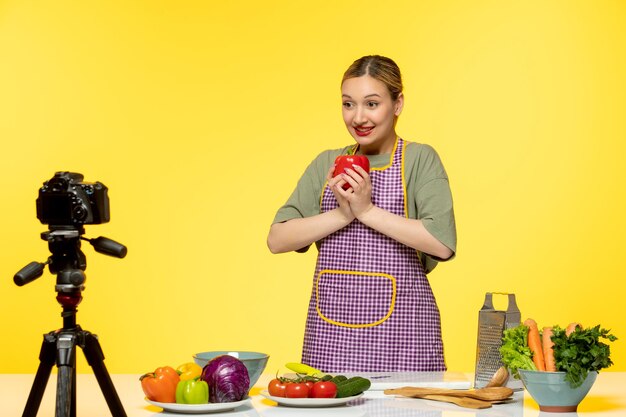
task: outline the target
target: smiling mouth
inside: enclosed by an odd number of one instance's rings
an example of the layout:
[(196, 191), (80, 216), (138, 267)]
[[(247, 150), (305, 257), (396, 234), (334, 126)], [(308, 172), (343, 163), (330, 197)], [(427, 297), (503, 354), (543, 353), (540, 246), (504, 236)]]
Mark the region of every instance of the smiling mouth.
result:
[(355, 128), (354, 126), (355, 133), (359, 136), (366, 136), (370, 134), (370, 132), (375, 128), (372, 126), (366, 126), (368, 127), (362, 126), (356, 126)]

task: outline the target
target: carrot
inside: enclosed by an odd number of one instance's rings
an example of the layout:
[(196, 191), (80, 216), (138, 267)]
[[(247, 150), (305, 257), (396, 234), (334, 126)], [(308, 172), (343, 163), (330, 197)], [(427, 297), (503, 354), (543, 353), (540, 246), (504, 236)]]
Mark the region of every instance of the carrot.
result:
[(555, 345), (551, 339), (552, 333), (553, 335), (552, 327), (544, 327), (542, 333), (542, 339), (543, 351), (545, 363), (546, 371), (552, 372), (556, 372), (556, 367), (553, 346)]
[(568, 336), (572, 333), (574, 332), (577, 327), (581, 327), (582, 329), (582, 325), (581, 324), (577, 322), (573, 322), (568, 325), (566, 329), (566, 336)]
[(537, 324), (533, 319), (528, 319), (523, 323), (529, 328), (528, 337), (528, 345), (533, 355), (532, 359), (534, 363), (538, 370), (542, 371), (546, 370), (545, 364), (544, 357), (541, 344), (541, 340), (538, 329)]

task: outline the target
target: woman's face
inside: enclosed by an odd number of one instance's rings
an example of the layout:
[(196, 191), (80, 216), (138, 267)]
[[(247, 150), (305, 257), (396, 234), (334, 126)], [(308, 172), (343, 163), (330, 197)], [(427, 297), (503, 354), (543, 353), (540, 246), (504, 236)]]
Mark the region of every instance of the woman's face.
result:
[(358, 144), (362, 153), (371, 154), (391, 153), (396, 140), (395, 127), (395, 121), (401, 112), (403, 104), (403, 97), (401, 93), (396, 101), (393, 101), (386, 85), (382, 82), (368, 75), (352, 78), (344, 81), (342, 85), (343, 118), (347, 128)]

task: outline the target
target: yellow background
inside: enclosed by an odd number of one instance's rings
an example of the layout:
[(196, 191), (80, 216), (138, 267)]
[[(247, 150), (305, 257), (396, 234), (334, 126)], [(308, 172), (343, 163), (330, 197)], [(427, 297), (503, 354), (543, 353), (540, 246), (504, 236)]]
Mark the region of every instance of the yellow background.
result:
[[(447, 364), (451, 370), (474, 371), (478, 313), (486, 291), (515, 292), (523, 317), (534, 317), (541, 326), (579, 321), (586, 325), (603, 324), (621, 339), (613, 345), (614, 371), (626, 371), (626, 326), (624, 281), (626, 144), (626, 3), (619, 1), (334, 1), (305, 3), (294, 1), (15, 1), (0, 1), (0, 188), (2, 195), (0, 263), (1, 373), (34, 373), (43, 333), (61, 327), (60, 308), (55, 299), (55, 277), (49, 273), (20, 289), (12, 283), (13, 274), (32, 260), (44, 261), (49, 254), (34, 207), (39, 185), (61, 169), (82, 172), (86, 181), (101, 181), (109, 187), (112, 222), (87, 227), (86, 237), (108, 236), (129, 246), (128, 256), (122, 260), (96, 254), (88, 243), (82, 246), (88, 260), (87, 285), (77, 318), (83, 327), (99, 335), (111, 373), (138, 373), (191, 360), (192, 353), (209, 350), (256, 350), (271, 354), (268, 372), (284, 371), (284, 362), (299, 361), (303, 328), (316, 253), (271, 255), (264, 242), (274, 213), (287, 198), (307, 164), (321, 151), (353, 143), (341, 121), (339, 87), (341, 74), (354, 59), (366, 54), (384, 54), (396, 60), (404, 73), (406, 104), (397, 129), (405, 139), (430, 143), (440, 154), (450, 176), (460, 237), (456, 260), (438, 267), (429, 277), (441, 310)], [(79, 372), (90, 372), (81, 352)]]

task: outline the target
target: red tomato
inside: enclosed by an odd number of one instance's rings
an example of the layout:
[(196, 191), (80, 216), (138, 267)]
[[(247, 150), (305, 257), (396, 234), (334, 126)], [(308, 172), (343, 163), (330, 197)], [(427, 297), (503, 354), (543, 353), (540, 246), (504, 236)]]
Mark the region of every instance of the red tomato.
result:
[(311, 394), (310, 396), (314, 398), (335, 398), (337, 393), (337, 387), (335, 383), (328, 381), (318, 381), (313, 385)]
[(272, 379), (268, 385), (268, 391), (271, 396), (280, 397), (285, 397), (286, 387), (286, 383), (283, 382), (278, 379)]
[[(369, 159), (364, 155), (339, 155), (335, 160), (335, 169), (332, 177), (345, 173), (345, 168), (349, 168), (354, 170), (353, 165), (357, 165), (364, 169), (365, 171), (369, 173)], [(342, 187), (344, 190), (348, 190), (351, 187), (349, 183), (346, 182)]]
[(309, 393), (309, 387), (304, 383), (291, 383), (286, 386), (286, 390), (285, 395), (288, 398), (307, 398)]
[(311, 397), (311, 391), (314, 384), (314, 382), (310, 381), (306, 381), (305, 384), (308, 388), (308, 397)]

